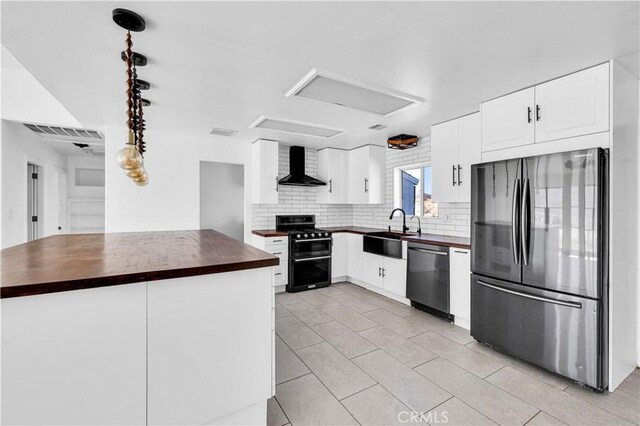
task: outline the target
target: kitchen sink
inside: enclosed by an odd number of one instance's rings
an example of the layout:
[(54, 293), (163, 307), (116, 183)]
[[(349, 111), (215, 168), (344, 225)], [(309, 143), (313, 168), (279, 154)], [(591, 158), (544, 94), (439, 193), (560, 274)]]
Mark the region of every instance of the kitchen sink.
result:
[(402, 258), (402, 243), (401, 238), (405, 236), (416, 235), (413, 234), (389, 231), (382, 231), (369, 234), (363, 236), (363, 251), (379, 255), (395, 258)]

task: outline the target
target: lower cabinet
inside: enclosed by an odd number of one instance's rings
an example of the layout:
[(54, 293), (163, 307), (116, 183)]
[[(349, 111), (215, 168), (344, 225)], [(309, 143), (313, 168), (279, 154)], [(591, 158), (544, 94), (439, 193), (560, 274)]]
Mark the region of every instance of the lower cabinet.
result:
[(450, 258), (450, 313), (455, 316), (455, 324), (468, 329), (470, 328), (470, 250), (457, 248), (449, 248)]
[(274, 286), (283, 286), (288, 284), (288, 267), (289, 263), (288, 252), (288, 237), (262, 237), (257, 235), (253, 235), (251, 244), (255, 247), (265, 251), (279, 258), (279, 265), (274, 268)]
[(373, 254), (366, 252), (362, 252), (362, 256), (363, 274), (360, 280), (369, 285), (380, 288), (397, 296), (404, 298), (406, 295), (406, 271), (407, 263), (406, 259), (399, 259)]
[(348, 265), (349, 261), (348, 250), (348, 234), (344, 233), (334, 233), (333, 235), (332, 260), (331, 258), (332, 268), (331, 275), (332, 281), (343, 279), (348, 275)]

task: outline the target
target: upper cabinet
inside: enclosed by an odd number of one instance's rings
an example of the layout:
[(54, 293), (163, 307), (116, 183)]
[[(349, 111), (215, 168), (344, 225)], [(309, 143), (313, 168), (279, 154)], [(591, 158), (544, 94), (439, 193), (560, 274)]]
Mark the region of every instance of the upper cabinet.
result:
[(380, 204), (385, 202), (385, 148), (380, 146), (367, 145), (348, 152), (348, 170), (349, 178), (348, 201), (351, 204)]
[(349, 182), (348, 169), (348, 165), (349, 151), (331, 148), (327, 148), (318, 151), (318, 179), (326, 182), (326, 186), (319, 186), (317, 194), (317, 202), (328, 204), (346, 204), (348, 201), (348, 186)]
[(439, 202), (470, 202), (470, 165), (481, 162), (480, 125), (479, 113), (474, 113), (463, 117), (432, 126), (431, 133), (432, 200)]
[(575, 136), (601, 132), (609, 130), (609, 64), (607, 63), (565, 77), (542, 84), (535, 87), (536, 109), (535, 142), (538, 143)]
[(588, 69), (489, 101), (481, 103), (482, 129), (482, 152), (492, 151), (608, 131), (609, 127), (609, 64), (605, 63)]
[(278, 142), (276, 141), (259, 139), (252, 144), (252, 161), (253, 167), (252, 190), (252, 202), (255, 204), (278, 204)]

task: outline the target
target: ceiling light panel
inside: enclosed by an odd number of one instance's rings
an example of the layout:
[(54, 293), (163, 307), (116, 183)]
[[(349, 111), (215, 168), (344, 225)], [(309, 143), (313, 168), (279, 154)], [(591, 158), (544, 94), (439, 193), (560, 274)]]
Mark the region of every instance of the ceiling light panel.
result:
[(238, 132), (236, 130), (217, 128), (211, 128), (208, 130), (208, 134), (216, 136), (220, 136), (229, 137), (234, 135)]
[(338, 129), (321, 126), (309, 123), (273, 118), (268, 118), (261, 116), (253, 123), (248, 127), (266, 129), (287, 133), (329, 139), (345, 133), (345, 131)]
[(424, 102), (424, 99), (387, 88), (351, 79), (319, 70), (314, 69), (308, 74), (290, 90), (286, 93), (287, 97), (297, 96), (348, 107), (385, 116), (392, 115)]

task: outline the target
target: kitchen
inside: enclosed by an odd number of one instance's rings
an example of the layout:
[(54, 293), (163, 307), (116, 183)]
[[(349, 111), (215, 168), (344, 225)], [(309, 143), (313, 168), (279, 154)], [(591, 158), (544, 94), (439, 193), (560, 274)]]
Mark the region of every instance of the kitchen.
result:
[[(639, 424), (638, 245), (638, 2), (535, 3), (231, 3), (109, 3), (2, 2), (2, 224), (2, 424), (436, 424)], [(5, 197), (21, 181), (7, 165), (38, 157), (4, 148), (23, 137), (23, 123), (97, 130), (103, 139), (94, 143), (104, 150), (104, 234), (55, 230), (45, 202), (43, 238), (28, 242), (27, 221), (16, 213), (27, 200)], [(135, 70), (151, 87), (131, 86), (151, 101), (145, 107), (144, 186), (113, 160), (126, 144), (125, 38), (129, 24), (134, 52), (150, 58)], [(9, 78), (17, 68), (29, 81)], [(407, 22), (406, 31), (397, 31), (397, 22)], [(42, 47), (42, 37), (57, 41)]]

